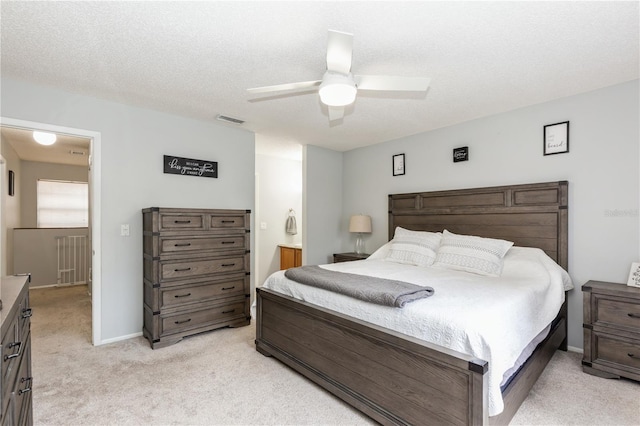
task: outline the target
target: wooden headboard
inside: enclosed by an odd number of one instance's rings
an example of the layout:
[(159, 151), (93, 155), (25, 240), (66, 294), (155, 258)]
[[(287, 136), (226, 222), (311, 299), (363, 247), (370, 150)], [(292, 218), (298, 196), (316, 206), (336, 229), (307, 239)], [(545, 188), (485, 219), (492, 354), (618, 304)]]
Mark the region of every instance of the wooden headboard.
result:
[(389, 239), (393, 238), (395, 227), (399, 226), (411, 230), (437, 232), (446, 229), (454, 233), (504, 239), (511, 241), (518, 246), (541, 248), (564, 269), (568, 270), (568, 181), (480, 188), (389, 195)]

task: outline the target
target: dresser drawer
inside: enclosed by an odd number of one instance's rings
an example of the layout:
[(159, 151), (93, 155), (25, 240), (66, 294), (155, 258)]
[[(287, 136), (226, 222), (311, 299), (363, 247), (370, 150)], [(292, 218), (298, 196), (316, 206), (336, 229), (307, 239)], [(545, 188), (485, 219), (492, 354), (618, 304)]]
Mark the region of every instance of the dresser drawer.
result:
[(223, 258), (207, 259), (188, 261), (161, 262), (160, 275), (160, 280), (162, 281), (187, 278), (215, 274), (236, 272), (245, 270), (245, 256)]
[(171, 334), (209, 325), (213, 323), (227, 321), (236, 318), (245, 317), (245, 301), (230, 304), (208, 308), (200, 310), (172, 315), (162, 316), (160, 336)]
[(603, 325), (627, 327), (633, 330), (640, 330), (640, 304), (607, 298), (606, 296), (596, 295), (595, 300), (596, 306), (596, 310), (594, 318), (594, 324)]
[(32, 392), (33, 380), (31, 369), (30, 335), (27, 339), (27, 345), (20, 366), (16, 380), (14, 395), (15, 404), (14, 408), (15, 412), (14, 414), (15, 418), (21, 419), (25, 418), (25, 414), (26, 410), (30, 405), (31, 396)]
[(162, 212), (159, 216), (160, 224), (160, 230), (201, 230), (205, 229), (205, 214), (172, 214), (168, 213), (164, 214)]
[(246, 250), (245, 243), (245, 235), (235, 235), (237, 236), (213, 237), (198, 237), (182, 238), (170, 237), (160, 238), (160, 245), (161, 249), (160, 254), (175, 254), (206, 251), (233, 250)]
[(244, 278), (237, 279), (224, 282), (212, 283), (208, 283), (190, 286), (190, 285), (165, 289), (159, 289), (161, 304), (160, 309), (166, 309), (196, 303), (204, 302), (225, 297), (239, 296), (245, 294), (245, 290), (244, 286), (245, 282)]
[(613, 363), (622, 366), (628, 367), (636, 370), (636, 373), (640, 373), (640, 340), (617, 338), (613, 335), (607, 334), (595, 333), (596, 339), (594, 349), (593, 363)]
[(2, 389), (5, 399), (10, 393), (16, 378), (20, 362), (22, 353), (26, 344), (20, 337), (20, 332), (18, 318), (14, 317), (8, 330), (2, 341), (2, 365), (1, 369), (2, 375), (2, 383), (8, 384), (8, 387)]
[(243, 215), (232, 216), (222, 215), (212, 215), (208, 217), (210, 218), (210, 224), (209, 222), (210, 229), (240, 228), (245, 228), (245, 216)]

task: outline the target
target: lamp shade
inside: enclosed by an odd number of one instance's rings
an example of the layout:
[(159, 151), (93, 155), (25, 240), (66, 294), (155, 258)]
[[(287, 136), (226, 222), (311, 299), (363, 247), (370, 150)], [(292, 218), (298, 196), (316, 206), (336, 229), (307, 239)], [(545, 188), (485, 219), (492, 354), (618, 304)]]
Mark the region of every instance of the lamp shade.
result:
[(349, 232), (356, 233), (372, 233), (371, 217), (367, 215), (354, 215), (350, 217), (349, 228)]

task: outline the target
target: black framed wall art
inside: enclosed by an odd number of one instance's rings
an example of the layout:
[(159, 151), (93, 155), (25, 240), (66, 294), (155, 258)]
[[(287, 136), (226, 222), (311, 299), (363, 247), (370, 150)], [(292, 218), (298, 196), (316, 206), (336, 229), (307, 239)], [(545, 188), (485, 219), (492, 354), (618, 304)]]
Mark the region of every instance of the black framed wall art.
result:
[(569, 152), (569, 121), (561, 122), (544, 126), (543, 131), (544, 155), (560, 154)]
[(393, 176), (405, 175), (405, 154), (397, 154), (392, 157), (392, 166)]

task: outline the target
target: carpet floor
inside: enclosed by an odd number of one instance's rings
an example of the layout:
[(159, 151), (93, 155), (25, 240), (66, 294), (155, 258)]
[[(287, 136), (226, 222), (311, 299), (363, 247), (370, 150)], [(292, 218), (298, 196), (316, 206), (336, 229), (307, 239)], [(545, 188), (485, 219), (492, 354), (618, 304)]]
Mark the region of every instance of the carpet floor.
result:
[[(94, 348), (91, 343), (91, 301), (85, 286), (31, 289), (32, 321), (33, 408), (35, 425), (367, 425), (375, 423), (316, 385), (277, 361), (257, 353), (254, 346), (255, 325), (234, 329), (222, 329), (188, 338), (172, 346), (153, 351), (143, 336)], [(558, 351), (512, 421), (511, 425), (640, 425), (640, 384), (632, 381), (603, 379), (582, 373), (580, 364), (581, 354)]]

